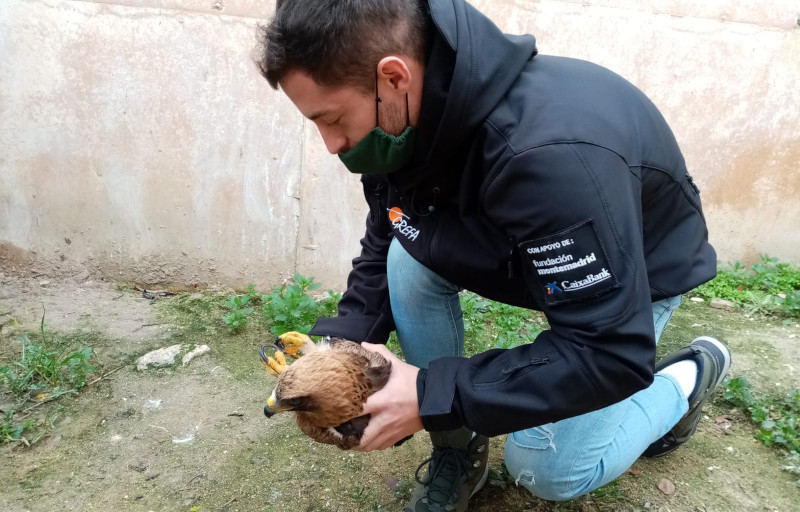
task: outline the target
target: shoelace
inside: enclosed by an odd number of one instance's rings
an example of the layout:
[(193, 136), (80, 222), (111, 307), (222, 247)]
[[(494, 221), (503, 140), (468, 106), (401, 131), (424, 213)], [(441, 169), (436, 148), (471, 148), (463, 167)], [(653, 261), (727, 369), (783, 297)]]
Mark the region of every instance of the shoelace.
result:
[[(438, 504), (445, 505), (449, 503), (456, 493), (461, 482), (462, 477), (466, 474), (468, 463), (465, 452), (453, 449), (437, 449), (433, 451), (432, 457), (422, 462), (418, 467), (415, 473), (415, 480), (420, 484), (429, 486), (428, 499), (431, 504)], [(427, 478), (423, 481), (419, 475), (421, 469), (429, 463), (430, 467)]]

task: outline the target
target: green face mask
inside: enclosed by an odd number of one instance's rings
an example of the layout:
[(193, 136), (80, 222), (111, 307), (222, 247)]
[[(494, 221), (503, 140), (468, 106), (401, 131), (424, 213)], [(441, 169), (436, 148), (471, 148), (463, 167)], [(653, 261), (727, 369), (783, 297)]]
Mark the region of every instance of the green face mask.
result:
[[(408, 125), (401, 135), (395, 136), (384, 131), (379, 124), (379, 114), (378, 105), (381, 101), (377, 89), (377, 71), (376, 73), (376, 127), (371, 131), (359, 142), (347, 152), (337, 155), (350, 172), (357, 174), (386, 174), (394, 172), (402, 168), (413, 158), (416, 140), (416, 131)], [(408, 95), (406, 93), (406, 104), (407, 126), (409, 122)]]
[(414, 154), (416, 138), (416, 131), (409, 125), (399, 137), (389, 134), (377, 126), (349, 151), (338, 155), (350, 172), (358, 174), (385, 174), (397, 171), (409, 162)]

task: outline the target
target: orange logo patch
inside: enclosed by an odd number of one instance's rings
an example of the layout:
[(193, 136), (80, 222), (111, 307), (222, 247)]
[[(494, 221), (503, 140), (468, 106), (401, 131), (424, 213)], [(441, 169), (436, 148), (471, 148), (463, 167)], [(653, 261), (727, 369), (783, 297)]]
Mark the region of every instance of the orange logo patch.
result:
[(419, 229), (413, 226), (409, 225), (408, 221), (409, 217), (403, 213), (403, 211), (398, 207), (393, 207), (387, 210), (389, 219), (392, 223), (394, 229), (400, 234), (412, 241), (416, 239), (420, 233)]
[(402, 211), (399, 207), (393, 207), (388, 210), (388, 215), (391, 222), (394, 223), (400, 222), (403, 219), (404, 215)]

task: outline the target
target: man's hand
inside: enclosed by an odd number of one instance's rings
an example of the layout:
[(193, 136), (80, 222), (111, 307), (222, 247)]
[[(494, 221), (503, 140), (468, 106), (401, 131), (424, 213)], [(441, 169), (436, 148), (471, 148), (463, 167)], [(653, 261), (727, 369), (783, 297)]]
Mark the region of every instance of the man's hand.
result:
[(370, 396), (364, 405), (363, 414), (370, 414), (371, 418), (359, 445), (353, 450), (364, 451), (381, 450), (391, 447), (398, 441), (423, 429), (418, 406), (416, 380), (419, 369), (402, 361), (392, 354), (385, 346), (367, 343), (361, 343), (365, 349), (377, 352), (390, 361), (392, 368), (389, 380), (384, 388)]

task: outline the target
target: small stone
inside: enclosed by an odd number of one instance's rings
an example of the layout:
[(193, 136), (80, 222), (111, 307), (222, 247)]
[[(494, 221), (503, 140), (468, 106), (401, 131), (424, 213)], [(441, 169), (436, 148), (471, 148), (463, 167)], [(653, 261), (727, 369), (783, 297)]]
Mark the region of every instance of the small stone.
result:
[(48, 280), (43, 280), (39, 282), (39, 285), (42, 287), (46, 287), (50, 285), (50, 281)]
[(136, 465), (131, 464), (130, 463), (128, 467), (133, 470), (139, 472), (144, 472), (147, 468), (143, 461), (139, 461)]
[(174, 364), (174, 359), (180, 351), (181, 345), (177, 344), (168, 347), (152, 351), (140, 357), (137, 361), (137, 369), (140, 371), (146, 370), (148, 366), (168, 366)]
[(193, 358), (201, 356), (210, 352), (210, 347), (207, 345), (202, 345), (197, 347), (193, 350), (183, 356), (182, 361), (183, 366), (186, 366)]
[(689, 301), (701, 303), (706, 301), (702, 298), (698, 297), (692, 297)]
[(195, 301), (202, 300), (204, 299), (204, 295), (201, 293), (196, 293), (189, 295), (186, 300), (189, 302)]
[(384, 482), (389, 489), (396, 492), (399, 487), (399, 483), (397, 479), (391, 478), (386, 478), (385, 477)]
[(710, 305), (713, 308), (719, 309), (727, 311), (732, 311), (736, 309), (736, 307), (734, 303), (730, 301), (722, 299), (715, 298), (711, 300)]
[(672, 495), (676, 489), (674, 483), (668, 479), (662, 478), (658, 484), (658, 489), (662, 492), (667, 495)]
[(161, 407), (162, 401), (161, 399), (149, 399), (144, 405), (142, 409), (145, 413), (146, 412), (158, 409)]

